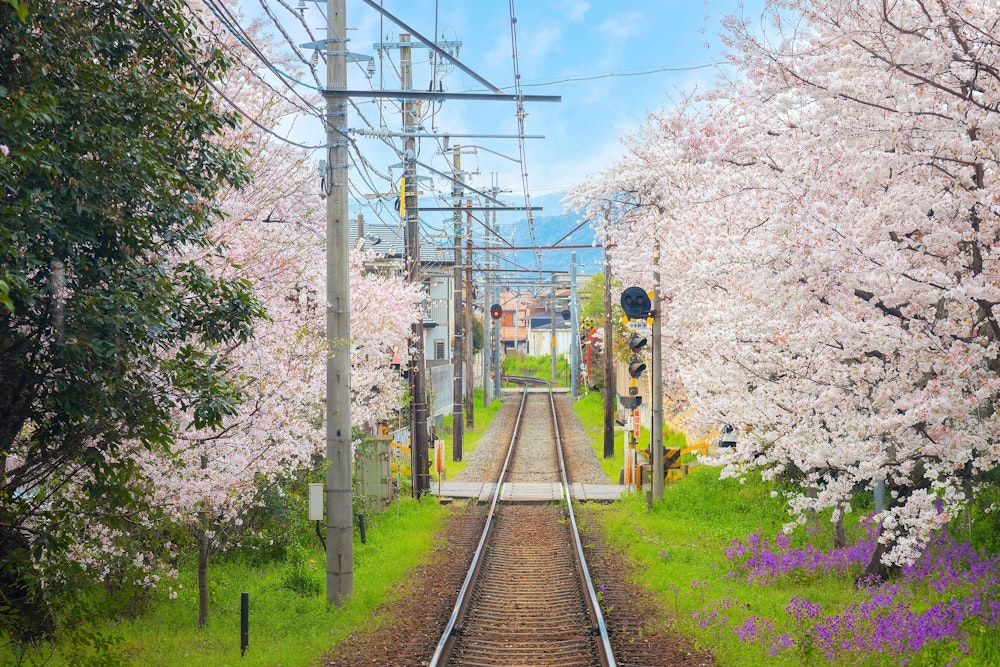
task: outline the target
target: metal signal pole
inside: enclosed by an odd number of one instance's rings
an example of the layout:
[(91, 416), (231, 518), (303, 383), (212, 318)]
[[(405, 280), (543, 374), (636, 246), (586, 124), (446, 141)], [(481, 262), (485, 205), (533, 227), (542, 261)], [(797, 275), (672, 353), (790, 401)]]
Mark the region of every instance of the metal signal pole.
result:
[(577, 398), (579, 390), (580, 345), (578, 340), (580, 335), (577, 290), (577, 278), (576, 274), (577, 262), (576, 252), (571, 252), (570, 274), (571, 292), (570, 301), (571, 323), (571, 351), (570, 372), (571, 394), (572, 398)]
[(351, 462), (352, 456), (350, 404), (350, 341), (348, 203), (347, 99), (336, 94), (347, 88), (346, 0), (328, 0), (326, 128), (327, 158), (326, 200), (327, 330), (326, 474), (326, 585), (328, 602), (339, 606), (353, 594), (353, 527)]
[(653, 475), (652, 488), (654, 500), (662, 500), (664, 492), (664, 477), (663, 408), (662, 365), (662, 308), (659, 266), (659, 244), (657, 240), (654, 263), (652, 308), (653, 312), (651, 351), (651, 410), (652, 414), (651, 445), (651, 453), (653, 460)]
[(614, 456), (614, 409), (617, 391), (613, 367), (613, 342), (614, 338), (612, 324), (611, 279), (611, 267), (610, 258), (605, 247), (604, 276), (604, 399), (604, 431), (603, 450), (604, 458), (610, 458)]

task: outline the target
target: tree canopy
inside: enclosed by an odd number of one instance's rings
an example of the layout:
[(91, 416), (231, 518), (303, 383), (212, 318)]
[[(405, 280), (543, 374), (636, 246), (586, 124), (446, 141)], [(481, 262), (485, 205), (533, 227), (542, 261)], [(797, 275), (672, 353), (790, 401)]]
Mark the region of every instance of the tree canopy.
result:
[[(194, 247), (210, 258), (226, 251), (207, 234), (218, 213), (212, 201), (221, 188), (246, 183), (244, 151), (223, 146), (216, 137), (238, 123), (234, 115), (217, 110), (212, 87), (228, 66), (227, 56), (196, 36), (181, 3), (168, 0), (93, 5), (83, 0), (53, 1), (32, 2), (26, 14), (5, 2), (0, 7), (0, 131), (5, 148), (0, 157), (0, 278), (5, 284), (0, 315), (0, 487), (0, 621), (27, 638), (50, 631), (53, 624), (38, 585), (37, 563), (68, 550), (81, 508), (112, 521), (144, 507), (133, 464), (124, 453), (124, 443), (140, 443), (148, 449), (169, 449), (175, 434), (174, 410), (189, 410), (197, 427), (211, 427), (235, 412), (241, 395), (216, 348), (247, 340), (263, 310), (250, 284), (241, 277), (219, 277), (187, 258)], [(68, 506), (58, 492), (73, 481), (90, 504)]]
[(997, 402), (1000, 385), (997, 242), (1000, 232), (997, 136), (1000, 48), (995, 3), (964, 0), (928, 3), (788, 1), (769, 3), (767, 32), (733, 17), (729, 42), (739, 75), (673, 108), (650, 116), (620, 163), (578, 190), (577, 200), (595, 213), (612, 210), (602, 233), (615, 248), (612, 266), (640, 284), (650, 284), (651, 266), (659, 270), (664, 301), (664, 381), (676, 385), (675, 398), (696, 408), (691, 426), (706, 431), (725, 423), (740, 427), (739, 445), (722, 459), (731, 475), (753, 470), (801, 482), (788, 501), (799, 521), (810, 511), (832, 507), (834, 516), (851, 509), (855, 493), (885, 483), (889, 491), (882, 513), (880, 546), (870, 574), (914, 560), (935, 530), (951, 521), (970, 499), (983, 474), (999, 463)]

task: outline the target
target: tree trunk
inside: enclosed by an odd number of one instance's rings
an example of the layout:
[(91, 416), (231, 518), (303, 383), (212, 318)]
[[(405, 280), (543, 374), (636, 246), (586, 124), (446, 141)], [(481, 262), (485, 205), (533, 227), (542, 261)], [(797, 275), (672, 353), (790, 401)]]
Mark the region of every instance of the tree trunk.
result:
[(847, 545), (847, 541), (843, 517), (843, 512), (842, 510), (835, 523), (833, 544), (835, 549), (845, 548)]
[[(820, 528), (818, 515), (815, 509), (809, 508), (807, 511), (807, 521), (811, 530), (818, 534)], [(818, 492), (815, 486), (810, 485), (806, 487), (805, 494), (806, 498), (815, 499), (818, 497)]]
[[(208, 620), (209, 602), (208, 571), (209, 543), (209, 521), (207, 511), (203, 509), (198, 513), (199, 521), (199, 552), (197, 572), (199, 600), (198, 623), (198, 628), (205, 628)], [(203, 470), (208, 467), (208, 456), (202, 453), (200, 463)]]
[(898, 574), (899, 570), (898, 566), (888, 566), (881, 562), (881, 557), (888, 550), (888, 546), (877, 541), (875, 548), (870, 561), (864, 572), (857, 582), (860, 585), (872, 586), (884, 582), (888, 581), (893, 578)]
[(207, 512), (203, 511), (199, 513), (200, 528), (199, 533), (199, 552), (197, 572), (198, 578), (199, 607), (198, 614), (198, 628), (206, 628), (208, 617), (209, 594), (208, 579), (208, 567), (209, 545)]
[(48, 639), (54, 634), (56, 628), (55, 621), (50, 608), (45, 599), (43, 588), (39, 577), (29, 558), (30, 546), (25, 538), (15, 531), (8, 529), (9, 533), (0, 537), (0, 553), (4, 553), (5, 562), (0, 568), (0, 627), (6, 627), (16, 641), (32, 643)]

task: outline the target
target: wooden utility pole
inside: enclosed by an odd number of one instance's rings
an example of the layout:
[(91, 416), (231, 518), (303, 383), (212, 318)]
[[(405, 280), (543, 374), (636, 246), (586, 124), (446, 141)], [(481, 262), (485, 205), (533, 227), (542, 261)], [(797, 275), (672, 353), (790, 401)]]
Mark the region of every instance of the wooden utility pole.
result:
[(454, 329), (453, 344), (453, 457), (453, 461), (462, 461), (464, 432), (463, 409), (464, 390), (463, 383), (464, 351), (463, 333), (462, 246), (462, 231), (463, 227), (461, 201), (464, 191), (461, 183), (463, 179), (461, 168), (461, 146), (456, 145), (453, 149), (453, 167), (455, 182), (452, 191), (454, 207), (454, 256), (453, 279), (453, 325)]
[(326, 230), (327, 300), (326, 323), (327, 361), (326, 442), (326, 585), (328, 602), (339, 606), (353, 594), (352, 453), (350, 403), (350, 295), (348, 217), (348, 188), (347, 99), (337, 94), (347, 88), (346, 0), (328, 0), (326, 55), (327, 59), (326, 112), (325, 126), (327, 150), (326, 199), (327, 226)]
[(490, 375), (490, 370), (492, 365), (493, 353), (492, 341), (493, 337), (493, 325), (490, 315), (492, 293), (490, 264), (492, 257), (490, 250), (490, 234), (488, 228), (483, 231), (484, 262), (483, 260), (484, 278), (483, 298), (484, 302), (484, 345), (482, 353), (484, 399), (484, 405), (490, 405), (494, 397), (493, 392), (493, 380)]
[[(409, 369), (409, 377), (411, 393), (411, 460), (414, 497), (418, 498), (431, 488), (428, 465), (428, 414), (424, 357), (424, 330), (422, 317), (413, 326), (413, 339)], [(403, 99), (402, 121), (404, 138), (404, 193), (403, 200), (406, 237), (406, 268), (409, 281), (422, 286), (420, 258), (419, 218), (416, 173), (416, 139), (412, 136), (417, 126), (416, 100)], [(402, 32), (399, 36), (400, 53), (401, 90), (406, 91), (412, 90), (412, 49), (409, 34)]]
[[(473, 218), (471, 210), (466, 210), (466, 230), (465, 279), (466, 301), (467, 306), (465, 310), (466, 324), (465, 328), (466, 336), (466, 375), (466, 399), (466, 427), (470, 429), (474, 428), (474, 392), (475, 388), (473, 366), (474, 360), (473, 329), (473, 319), (474, 287), (472, 271), (473, 245)], [(471, 200), (466, 200), (466, 208), (471, 207)]]
[(556, 275), (553, 273), (550, 278), (552, 285), (550, 308), (550, 333), (551, 379), (555, 381), (557, 374), (557, 365), (556, 361), (557, 353), (556, 320)]

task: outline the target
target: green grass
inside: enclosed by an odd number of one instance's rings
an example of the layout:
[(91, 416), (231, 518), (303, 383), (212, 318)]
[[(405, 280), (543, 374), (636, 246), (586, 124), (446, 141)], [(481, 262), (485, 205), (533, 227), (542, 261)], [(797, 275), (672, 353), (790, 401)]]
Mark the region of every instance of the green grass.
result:
[[(655, 504), (652, 511), (647, 510), (644, 494), (633, 494), (614, 505), (594, 506), (593, 512), (608, 542), (625, 552), (630, 560), (643, 565), (634, 569), (636, 582), (655, 595), (670, 624), (683, 634), (694, 638), (699, 646), (715, 651), (721, 665), (733, 666), (770, 665), (802, 665), (801, 654), (770, 655), (758, 644), (741, 643), (731, 632), (723, 632), (718, 624), (700, 627), (693, 613), (725, 615), (728, 627), (738, 625), (751, 615), (783, 619), (791, 596), (802, 595), (828, 609), (842, 607), (858, 600), (851, 578), (816, 576), (785, 580), (768, 586), (749, 585), (739, 576), (729, 576), (730, 566), (723, 552), (734, 541), (755, 532), (772, 537), (789, 518), (780, 499), (770, 498), (771, 484), (760, 480), (740, 484), (737, 480), (720, 479), (716, 468), (700, 467), (682, 479), (666, 485), (663, 501)], [(825, 535), (816, 546), (830, 548), (833, 538)]]
[[(648, 512), (644, 493), (634, 493), (613, 504), (588, 506), (610, 546), (622, 551), (634, 566), (634, 581), (655, 596), (667, 622), (679, 632), (694, 638), (699, 647), (715, 650), (721, 665), (739, 666), (762, 665), (802, 665), (801, 659), (773, 658), (757, 645), (743, 644), (730, 633), (721, 633), (716, 625), (703, 630), (696, 622), (693, 613), (724, 613), (734, 626), (753, 614), (781, 618), (791, 596), (809, 594), (812, 601), (834, 606), (854, 602), (857, 596), (851, 582), (819, 578), (778, 586), (752, 587), (737, 579), (726, 576), (730, 569), (724, 552), (732, 541), (756, 532), (769, 536), (776, 534), (789, 518), (781, 499), (771, 497), (772, 484), (759, 480), (745, 482), (720, 478), (717, 468), (695, 467), (690, 475), (665, 485), (664, 498)], [(574, 404), (574, 408), (590, 437), (598, 457), (612, 481), (617, 481), (622, 464), (623, 439), (621, 431), (616, 432), (615, 457), (603, 459), (603, 395), (592, 391)], [(686, 447), (686, 437), (683, 433), (665, 433), (664, 446)], [(649, 432), (643, 427), (639, 440), (640, 449), (649, 443)]]
[[(589, 391), (573, 403), (574, 410), (591, 439), (591, 443), (604, 470), (613, 484), (618, 482), (624, 459), (624, 431), (615, 430), (614, 457), (604, 458), (603, 396), (600, 392)], [(686, 447), (686, 435), (680, 432), (669, 433), (664, 432), (664, 447)], [(651, 437), (650, 431), (646, 426), (642, 426), (638, 440), (638, 449), (648, 448)], [(685, 455), (683, 460), (686, 462), (693, 459), (695, 455)]]
[[(525, 356), (510, 351), (503, 361), (505, 374), (535, 377), (542, 379), (552, 379), (551, 355)], [(556, 357), (556, 375), (553, 381), (557, 384), (562, 383), (563, 386), (569, 386), (570, 380), (569, 365), (565, 357)]]
[[(481, 388), (474, 390), (474, 415), (475, 429), (463, 429), (463, 460), (459, 462), (454, 461), (453, 454), (453, 432), (452, 427), (453, 415), (445, 415), (443, 419), (444, 429), (436, 434), (441, 439), (445, 441), (446, 453), (446, 479), (454, 479), (467, 467), (469, 459), (478, 446), (479, 442), (490, 426), (495, 415), (502, 407), (502, 400), (494, 399), (489, 406), (484, 405), (484, 393)], [(432, 478), (436, 482), (436, 474), (432, 473)]]
[[(342, 607), (330, 606), (325, 601), (325, 555), (316, 537), (303, 548), (298, 562), (252, 567), (238, 560), (223, 561), (210, 564), (211, 610), (207, 629), (196, 628), (198, 601), (194, 563), (185, 563), (181, 568), (176, 598), (171, 599), (165, 586), (156, 593), (146, 613), (133, 620), (100, 623), (82, 633), (65, 633), (55, 645), (42, 647), (25, 658), (24, 665), (129, 665), (159, 667), (189, 667), (193, 665), (264, 667), (310, 666), (339, 640), (380, 620), (375, 610), (398, 594), (394, 586), (429, 555), (447, 510), (430, 497), (420, 502), (407, 498), (380, 515), (368, 518), (367, 544), (362, 546), (355, 530), (354, 557), (354, 594)], [(244, 658), (240, 658), (240, 592), (249, 591), (249, 647)], [(82, 641), (85, 635), (113, 638), (103, 654)], [(17, 664), (8, 647), (0, 648), (0, 665)], [(306, 589), (315, 586), (316, 594), (299, 595), (288, 586), (304, 582)]]
[[(742, 574), (734, 574), (724, 551), (736, 540), (744, 540), (753, 532), (771, 540), (791, 518), (775, 483), (750, 476), (745, 481), (721, 479), (717, 467), (701, 466), (691, 468), (691, 474), (665, 485), (663, 500), (647, 510), (645, 494), (633, 493), (613, 504), (588, 504), (587, 521), (594, 521), (610, 547), (621, 552), (632, 567), (632, 581), (652, 594), (660, 612), (655, 619), (635, 619), (644, 622), (661, 622), (716, 654), (720, 667), (796, 667), (831, 664), (805, 640), (792, 649), (772, 656), (762, 642), (743, 643), (732, 630), (752, 616), (774, 620), (775, 625), (792, 633), (794, 641), (806, 638), (801, 621), (796, 621), (785, 609), (794, 597), (803, 597), (822, 607), (824, 617), (839, 612), (863, 599), (854, 582), (861, 569), (837, 575), (816, 574), (799, 571), (783, 576), (768, 585), (748, 584)], [(896, 667), (904, 656), (915, 666), (954, 664), (966, 667), (1000, 665), (995, 646), (997, 641), (984, 638), (991, 631), (974, 624), (970, 628), (973, 655), (961, 656), (954, 645), (931, 645), (915, 656), (885, 655), (856, 656), (855, 664), (867, 667)], [(576, 402), (576, 412), (590, 435), (600, 458), (603, 448), (603, 407), (601, 394), (593, 393)], [(833, 525), (828, 511), (791, 535), (792, 545), (799, 546), (809, 542), (822, 552), (833, 548)], [(857, 539), (864, 530), (858, 523), (858, 516), (870, 510), (871, 499), (859, 494), (858, 504), (845, 520), (848, 540)], [(614, 459), (601, 460), (616, 481), (621, 462), (621, 436), (619, 432)], [(930, 591), (913, 590), (916, 607), (934, 598)], [(666, 446), (683, 446), (683, 433), (667, 437)]]

